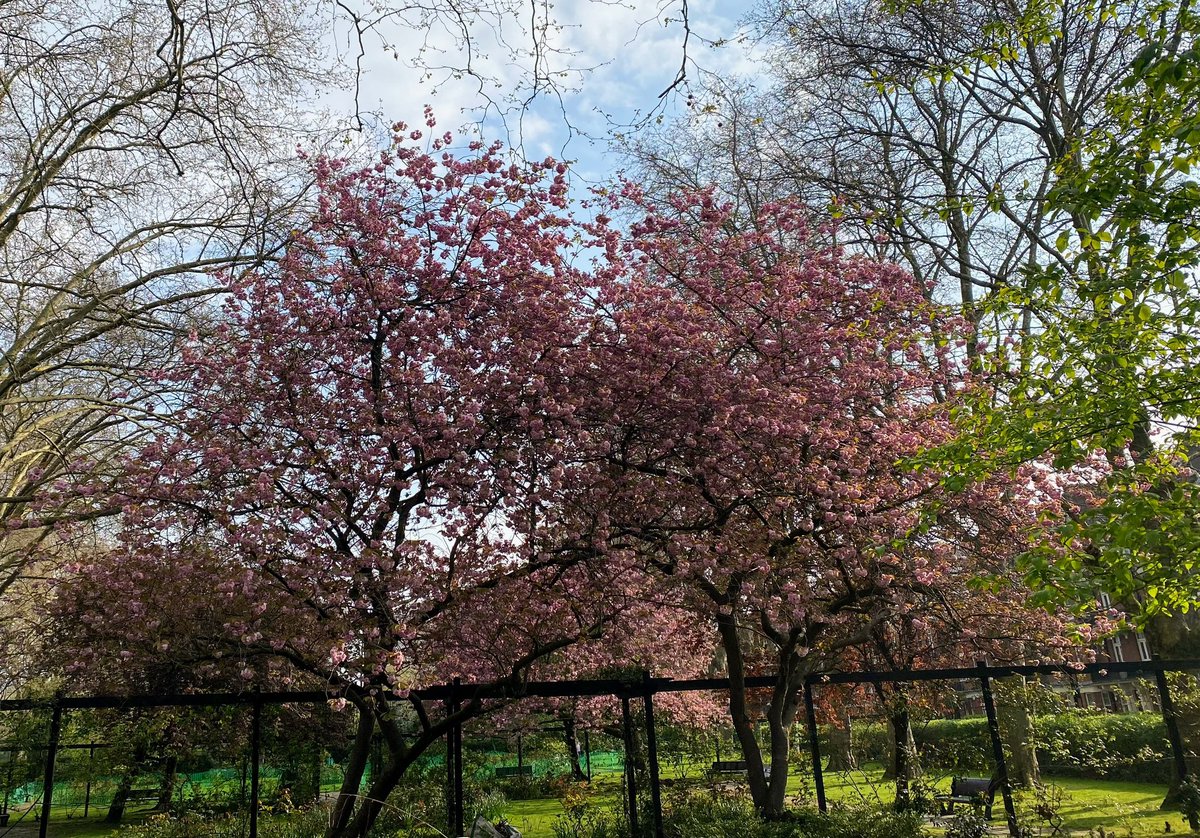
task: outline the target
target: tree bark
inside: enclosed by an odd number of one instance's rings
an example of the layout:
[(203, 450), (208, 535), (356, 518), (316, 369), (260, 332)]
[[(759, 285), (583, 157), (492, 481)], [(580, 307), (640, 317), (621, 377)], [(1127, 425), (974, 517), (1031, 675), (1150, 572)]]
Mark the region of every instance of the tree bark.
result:
[[(782, 644), (778, 654), (778, 679), (765, 712), (769, 736), (768, 755), (770, 763), (764, 763), (763, 754), (755, 733), (746, 694), (745, 669), (737, 623), (732, 615), (718, 615), (717, 622), (730, 680), (729, 703), (731, 719), (747, 770), (747, 777), (753, 803), (760, 816), (769, 821), (783, 818), (790, 761), (791, 729), (795, 720), (804, 679), (808, 671), (801, 671), (794, 656), (795, 641)], [(766, 766), (770, 765), (770, 776), (768, 780)]]
[(920, 775), (920, 769), (907, 700), (902, 697), (899, 703), (889, 716), (890, 774), (896, 785), (895, 808), (899, 811), (906, 811), (911, 805), (910, 785)]
[(136, 774), (136, 769), (132, 769), (122, 775), (105, 818), (106, 823), (118, 824), (122, 821), (129, 795), (133, 785)]
[(369, 756), (375, 727), (375, 717), (368, 707), (358, 707), (359, 716), (354, 743), (350, 753), (343, 780), (326, 833), (326, 838), (341, 838), (350, 822), (358, 796), (363, 776)]
[(162, 770), (158, 799), (154, 808), (155, 812), (170, 812), (171, 808), (173, 795), (176, 783), (177, 759), (176, 755), (167, 755), (163, 761)]
[(769, 805), (763, 761), (747, 703), (745, 679), (746, 675), (736, 620), (732, 615), (719, 614), (717, 618), (718, 630), (725, 653), (730, 686), (729, 693), (729, 707), (733, 728), (747, 766), (747, 776), (754, 807), (765, 817), (769, 817)]
[(1008, 700), (1001, 700), (998, 707), (998, 713), (1002, 733), (1010, 754), (1007, 770), (1010, 783), (1015, 787), (1029, 788), (1040, 782), (1040, 770), (1037, 758), (1032, 723), (1027, 705), (1024, 699), (1026, 683), (1023, 676), (1013, 680), (1012, 689), (1003, 691)]
[(568, 752), (572, 779), (582, 782), (587, 778), (581, 763), (581, 754), (579, 746), (575, 722), (574, 718), (563, 718), (564, 736)]
[(848, 771), (856, 769), (857, 765), (853, 752), (851, 717), (846, 712), (838, 722), (831, 726), (830, 739), (830, 751), (827, 770), (834, 771)]
[(146, 751), (144, 745), (135, 746), (129, 767), (122, 775), (105, 819), (105, 823), (120, 823), (123, 818), (129, 795), (146, 758)]

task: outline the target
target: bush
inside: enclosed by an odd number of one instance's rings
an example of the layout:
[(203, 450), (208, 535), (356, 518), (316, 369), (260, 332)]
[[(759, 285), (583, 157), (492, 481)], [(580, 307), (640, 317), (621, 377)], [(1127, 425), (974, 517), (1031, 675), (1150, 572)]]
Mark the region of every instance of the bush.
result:
[[(1039, 762), (1044, 772), (1057, 775), (1101, 779), (1171, 782), (1173, 769), (1161, 715), (1154, 713), (1112, 714), (1072, 709), (1055, 714), (1038, 716), (1033, 719)], [(986, 719), (978, 717), (958, 720), (935, 720), (914, 725), (914, 736), (922, 766), (963, 775), (974, 774), (989, 776), (994, 768)], [(855, 725), (855, 750), (863, 761), (883, 762), (886, 758), (888, 730), (884, 724)]]
[[(241, 816), (227, 815), (215, 818), (190, 813), (178, 818), (165, 815), (155, 815), (140, 824), (124, 829), (120, 835), (130, 838), (241, 838), (245, 833), (245, 824)], [(304, 810), (300, 810), (281, 816), (265, 817), (260, 819), (258, 833), (261, 838), (312, 838), (323, 833), (328, 821), (329, 813), (327, 809), (316, 807)]]
[(564, 814), (556, 819), (552, 826), (555, 838), (624, 838), (627, 830), (625, 821), (623, 817), (597, 804), (594, 789), (586, 784), (568, 783), (560, 788), (560, 801), (564, 809)]
[(766, 822), (759, 819), (745, 795), (693, 790), (668, 800), (664, 818), (665, 833), (671, 838), (920, 838), (922, 834), (922, 818), (917, 813), (897, 813), (869, 807), (842, 807), (825, 814), (806, 810), (790, 813), (782, 820)]
[(993, 761), (990, 735), (985, 717), (956, 720), (934, 720), (914, 726), (914, 736), (922, 765), (939, 768), (958, 774), (968, 774), (991, 773)]
[(959, 806), (946, 824), (944, 838), (982, 838), (989, 834), (989, 822), (979, 808), (968, 806)]
[(1077, 776), (1092, 779), (1128, 780), (1169, 782), (1173, 776), (1169, 745), (1161, 716), (1155, 713), (1105, 714), (1080, 710), (1072, 710), (1052, 716), (1040, 717), (1035, 720), (1035, 729), (1038, 740), (1038, 757), (1044, 771), (1062, 776)]
[(1037, 717), (1035, 727), (1039, 742), (1039, 756), (1052, 763), (1101, 764), (1123, 760), (1157, 759), (1170, 754), (1162, 716), (1155, 713), (1105, 714), (1081, 710), (1072, 710), (1052, 716)]

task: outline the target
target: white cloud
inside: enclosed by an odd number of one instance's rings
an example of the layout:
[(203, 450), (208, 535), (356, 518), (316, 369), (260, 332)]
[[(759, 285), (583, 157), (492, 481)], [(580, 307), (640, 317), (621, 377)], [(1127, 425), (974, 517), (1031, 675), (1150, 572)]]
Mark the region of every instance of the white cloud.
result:
[[(450, 128), (475, 122), (486, 137), (506, 139), (532, 158), (548, 155), (578, 159), (585, 180), (605, 178), (611, 169), (605, 142), (612, 130), (622, 130), (657, 110), (671, 115), (679, 110), (674, 97), (658, 98), (674, 81), (685, 57), (680, 1), (618, 3), (604, 0), (562, 0), (552, 8), (558, 26), (545, 30), (545, 51), (535, 58), (530, 49), (530, 5), (508, 5), (516, 0), (481, 0), (480, 12), (467, 31), (473, 46), (469, 66), (461, 35), (446, 28), (444, 17), (418, 31), (397, 19), (385, 20), (363, 38), (363, 55), (359, 59), (357, 35), (346, 18), (337, 21), (335, 50), (347, 64), (361, 66), (357, 104), (360, 111), (376, 115), (375, 128), (399, 120), (420, 123), (424, 105), (432, 105), (441, 125)], [(688, 79), (695, 79), (701, 70), (727, 75), (753, 73), (756, 66), (752, 47), (738, 42), (738, 19), (746, 7), (729, 0), (690, 0), (689, 19), (692, 35), (686, 51)], [(343, 91), (325, 97), (323, 105), (346, 118), (356, 110), (351, 92)], [(724, 40), (727, 45), (714, 49), (708, 44)], [(382, 141), (382, 135), (369, 137), (367, 143)]]

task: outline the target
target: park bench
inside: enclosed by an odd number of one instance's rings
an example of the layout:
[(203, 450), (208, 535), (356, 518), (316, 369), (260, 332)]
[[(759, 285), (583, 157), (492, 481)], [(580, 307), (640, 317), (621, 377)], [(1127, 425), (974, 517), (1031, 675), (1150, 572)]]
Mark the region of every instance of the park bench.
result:
[(481, 815), (476, 817), (471, 828), (469, 838), (522, 838), (521, 832), (502, 819), (498, 823), (493, 824)]
[(745, 774), (747, 770), (747, 763), (744, 761), (715, 761), (710, 769), (710, 773), (714, 775), (725, 774)]
[(955, 804), (983, 805), (985, 817), (990, 820), (992, 815), (992, 809), (995, 792), (998, 786), (998, 781), (994, 779), (966, 777), (953, 777), (949, 794), (936, 795), (934, 799), (938, 802), (940, 813), (944, 815), (952, 812)]
[(519, 766), (499, 766), (495, 768), (495, 777), (499, 778), (516, 777), (524, 776), (528, 777), (532, 777), (533, 773), (532, 766), (524, 765)]
[[(715, 761), (709, 771), (710, 776), (736, 774), (744, 776), (748, 773), (747, 764), (744, 760), (738, 760), (736, 761)], [(767, 779), (770, 779), (770, 766), (764, 766), (764, 772)]]

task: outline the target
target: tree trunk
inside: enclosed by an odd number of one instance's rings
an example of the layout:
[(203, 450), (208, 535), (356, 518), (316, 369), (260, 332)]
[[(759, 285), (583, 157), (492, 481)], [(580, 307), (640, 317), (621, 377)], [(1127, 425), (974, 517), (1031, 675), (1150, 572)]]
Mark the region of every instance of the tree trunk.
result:
[[(1165, 660), (1200, 657), (1200, 611), (1193, 610), (1187, 614), (1161, 615), (1151, 618), (1144, 629), (1152, 652)], [(1186, 743), (1192, 736), (1200, 723), (1194, 712), (1179, 706), (1179, 696), (1173, 694), (1177, 722)], [(1182, 792), (1180, 781), (1173, 770), (1167, 792), (1161, 804), (1161, 809), (1172, 810), (1178, 809)], [(1188, 771), (1194, 777), (1196, 772)]]
[(890, 735), (889, 740), (891, 755), (890, 765), (892, 777), (896, 784), (895, 807), (897, 811), (907, 811), (911, 804), (910, 785), (920, 774), (919, 764), (907, 702), (905, 699), (889, 716)]
[[(360, 797), (361, 805), (336, 832), (332, 827), (326, 834), (326, 838), (367, 838), (376, 820), (405, 772), (412, 764), (432, 743), (445, 737), (451, 728), (448, 723), (426, 728), (417, 740), (406, 748), (403, 737), (394, 715), (386, 708), (377, 708), (371, 722), (377, 722), (388, 757), (385, 764), (382, 760), (376, 774), (372, 776), (367, 792)], [(369, 749), (371, 735), (369, 731), (365, 737)], [(364, 713), (371, 714), (370, 708), (364, 708)], [(356, 747), (361, 741), (356, 736)], [(475, 702), (474, 711), (479, 709)]]
[(351, 821), (371, 747), (375, 726), (375, 717), (369, 708), (360, 707), (355, 739), (348, 760), (343, 780), (326, 833), (326, 838), (341, 838), (347, 834), (345, 830)]
[(146, 757), (146, 751), (144, 746), (136, 745), (128, 768), (122, 775), (105, 819), (106, 823), (120, 823), (123, 818), (129, 795), (140, 772)]
[(796, 678), (788, 677), (785, 683), (778, 684), (773, 692), (771, 703), (767, 709), (767, 718), (770, 737), (770, 778), (767, 784), (766, 804), (761, 811), (765, 819), (781, 819), (785, 813), (784, 801), (790, 767), (791, 745), (791, 731), (796, 715), (799, 691)]
[(729, 705), (731, 720), (747, 769), (747, 777), (753, 804), (758, 812), (769, 818), (769, 799), (762, 755), (755, 733), (746, 698), (745, 670), (736, 620), (732, 615), (720, 614), (717, 618), (718, 629), (725, 653), (730, 686), (729, 693)]
[(136, 772), (134, 768), (122, 775), (105, 818), (106, 823), (118, 824), (122, 821), (129, 795), (133, 785)]
[(564, 736), (568, 752), (572, 779), (582, 782), (587, 778), (581, 763), (581, 756), (574, 718), (563, 718)]
[(853, 745), (850, 714), (846, 713), (840, 720), (831, 727), (830, 738), (830, 750), (827, 770), (834, 771), (850, 771), (856, 769), (857, 765), (852, 749)]
[(900, 773), (897, 769), (903, 764), (908, 773), (906, 778), (910, 780), (919, 774), (919, 764), (916, 759), (916, 747), (906, 700), (900, 707), (891, 711), (887, 717), (888, 731), (886, 738), (887, 752), (883, 780), (897, 780)]
[(169, 755), (163, 760), (162, 773), (159, 790), (158, 799), (154, 808), (155, 812), (170, 812), (173, 795), (176, 783), (177, 759), (176, 755)]
[(1001, 700), (997, 709), (1002, 733), (1010, 754), (1006, 767), (1010, 783), (1015, 787), (1030, 788), (1040, 782), (1040, 770), (1037, 758), (1032, 723), (1026, 701), (1024, 700), (1026, 683), (1024, 677), (1017, 677), (1009, 690), (1003, 691), (1008, 700)]

